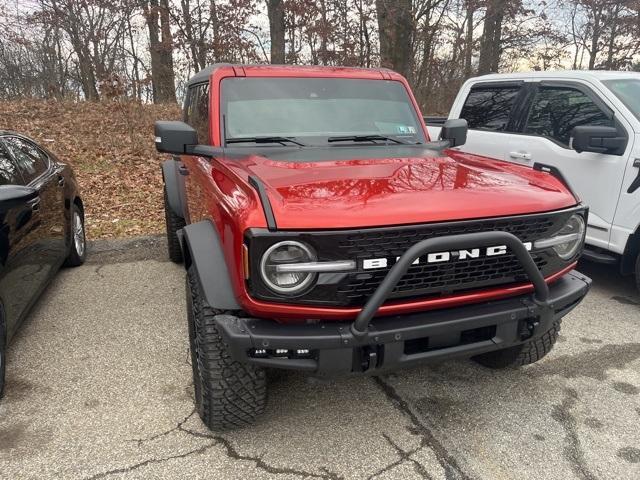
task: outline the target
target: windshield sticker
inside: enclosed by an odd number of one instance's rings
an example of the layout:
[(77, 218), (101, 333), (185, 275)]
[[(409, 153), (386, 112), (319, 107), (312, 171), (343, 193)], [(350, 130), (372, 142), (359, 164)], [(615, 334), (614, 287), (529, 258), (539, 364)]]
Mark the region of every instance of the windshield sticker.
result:
[(416, 133), (416, 129), (412, 126), (400, 125), (396, 127), (396, 129), (398, 134), (411, 135)]

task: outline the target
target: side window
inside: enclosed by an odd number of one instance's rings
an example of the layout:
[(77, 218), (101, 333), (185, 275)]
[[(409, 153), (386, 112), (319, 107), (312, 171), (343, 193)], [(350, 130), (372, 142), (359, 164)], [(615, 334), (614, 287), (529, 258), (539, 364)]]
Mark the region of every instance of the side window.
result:
[(508, 131), (510, 116), (520, 90), (520, 86), (480, 86), (472, 89), (469, 94), (461, 111), (460, 118), (466, 119), (470, 129), (504, 132)]
[(190, 88), (188, 102), (185, 114), (187, 123), (197, 131), (199, 143), (206, 144), (210, 144), (209, 131), (209, 83), (197, 85)]
[(0, 185), (10, 185), (23, 184), (23, 180), (19, 171), (18, 170), (16, 165), (10, 157), (4, 146), (0, 142)]
[(586, 94), (574, 88), (568, 87), (547, 87), (543, 86), (538, 91), (531, 107), (524, 133), (548, 137), (568, 147), (571, 132), (574, 127), (583, 125), (615, 127), (615, 121), (608, 115)]
[(13, 156), (23, 177), (26, 184), (28, 184), (33, 180), (42, 175), (48, 169), (48, 160), (45, 154), (33, 144), (21, 138), (15, 137), (4, 137), (4, 143)]
[(184, 113), (184, 121), (191, 126), (195, 128), (194, 125), (194, 108), (197, 103), (197, 99), (198, 91), (197, 87), (190, 87), (187, 93), (185, 106)]

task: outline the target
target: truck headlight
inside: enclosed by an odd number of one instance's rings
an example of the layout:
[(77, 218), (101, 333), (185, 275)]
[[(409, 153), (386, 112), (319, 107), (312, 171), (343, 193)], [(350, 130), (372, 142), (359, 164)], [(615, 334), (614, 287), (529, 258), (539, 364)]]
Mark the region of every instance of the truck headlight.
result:
[(316, 277), (316, 273), (312, 272), (296, 271), (279, 271), (277, 267), (288, 264), (298, 264), (310, 262), (315, 262), (317, 259), (315, 252), (308, 246), (303, 243), (296, 241), (282, 241), (271, 246), (263, 255), (260, 264), (260, 270), (263, 280), (269, 288), (278, 293), (285, 294), (294, 294), (301, 291), (314, 281)]
[(558, 256), (564, 260), (568, 260), (575, 256), (583, 242), (585, 231), (585, 222), (582, 216), (574, 214), (569, 219), (565, 225), (559, 230), (555, 236), (547, 239), (538, 240), (534, 242), (535, 248), (542, 249), (552, 247)]

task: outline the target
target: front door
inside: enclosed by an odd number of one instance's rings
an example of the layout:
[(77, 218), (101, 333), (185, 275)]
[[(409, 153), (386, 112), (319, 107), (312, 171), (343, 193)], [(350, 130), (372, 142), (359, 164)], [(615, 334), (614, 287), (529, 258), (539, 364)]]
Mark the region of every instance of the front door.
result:
[[(10, 337), (17, 327), (18, 322), (27, 308), (42, 286), (43, 277), (42, 272), (49, 268), (32, 261), (38, 250), (37, 240), (41, 218), (39, 208), (38, 199), (19, 205), (0, 205), (0, 298), (7, 326), (7, 332)], [(17, 166), (0, 139), (0, 185), (25, 185), (24, 180)]]
[(589, 224), (587, 235), (588, 243), (608, 249), (610, 234), (622, 185), (628, 156), (634, 140), (628, 141), (626, 150), (615, 155), (585, 152), (578, 153), (570, 147), (571, 140), (570, 136), (574, 127), (584, 125), (616, 127), (619, 131), (619, 135), (628, 138), (627, 128), (618, 121), (612, 110), (606, 105), (587, 87), (578, 83), (562, 82), (544, 82), (539, 85), (531, 99), (530, 105), (523, 118), (522, 133), (506, 137), (506, 160), (530, 166), (537, 162), (557, 167), (580, 198), (590, 207)]
[[(208, 158), (185, 155), (181, 157), (183, 163), (181, 175), (184, 180), (188, 211), (189, 223), (195, 223), (208, 217), (206, 194), (201, 186), (208, 184), (211, 179), (211, 164)], [(202, 83), (191, 86), (188, 91), (185, 106), (185, 122), (191, 126), (197, 131), (199, 144), (210, 145), (209, 124), (209, 83)]]
[(49, 159), (48, 155), (33, 143), (25, 138), (16, 136), (5, 136), (4, 142), (17, 164), (27, 185), (38, 190), (40, 197), (40, 205), (41, 229), (38, 241), (41, 245), (43, 258), (52, 270), (56, 269), (62, 262), (66, 256), (67, 250), (66, 240), (70, 230), (66, 223), (65, 216), (64, 178), (61, 167)]

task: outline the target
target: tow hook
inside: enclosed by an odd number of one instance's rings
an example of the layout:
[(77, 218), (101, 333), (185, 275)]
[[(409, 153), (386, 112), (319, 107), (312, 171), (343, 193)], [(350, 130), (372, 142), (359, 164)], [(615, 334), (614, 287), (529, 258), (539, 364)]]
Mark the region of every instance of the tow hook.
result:
[(520, 322), (519, 335), (521, 340), (526, 340), (530, 338), (534, 335), (536, 329), (540, 324), (539, 319), (526, 319)]
[(381, 357), (381, 352), (378, 351), (382, 346), (373, 345), (371, 346), (366, 346), (361, 349), (361, 371), (364, 372), (377, 368)]

